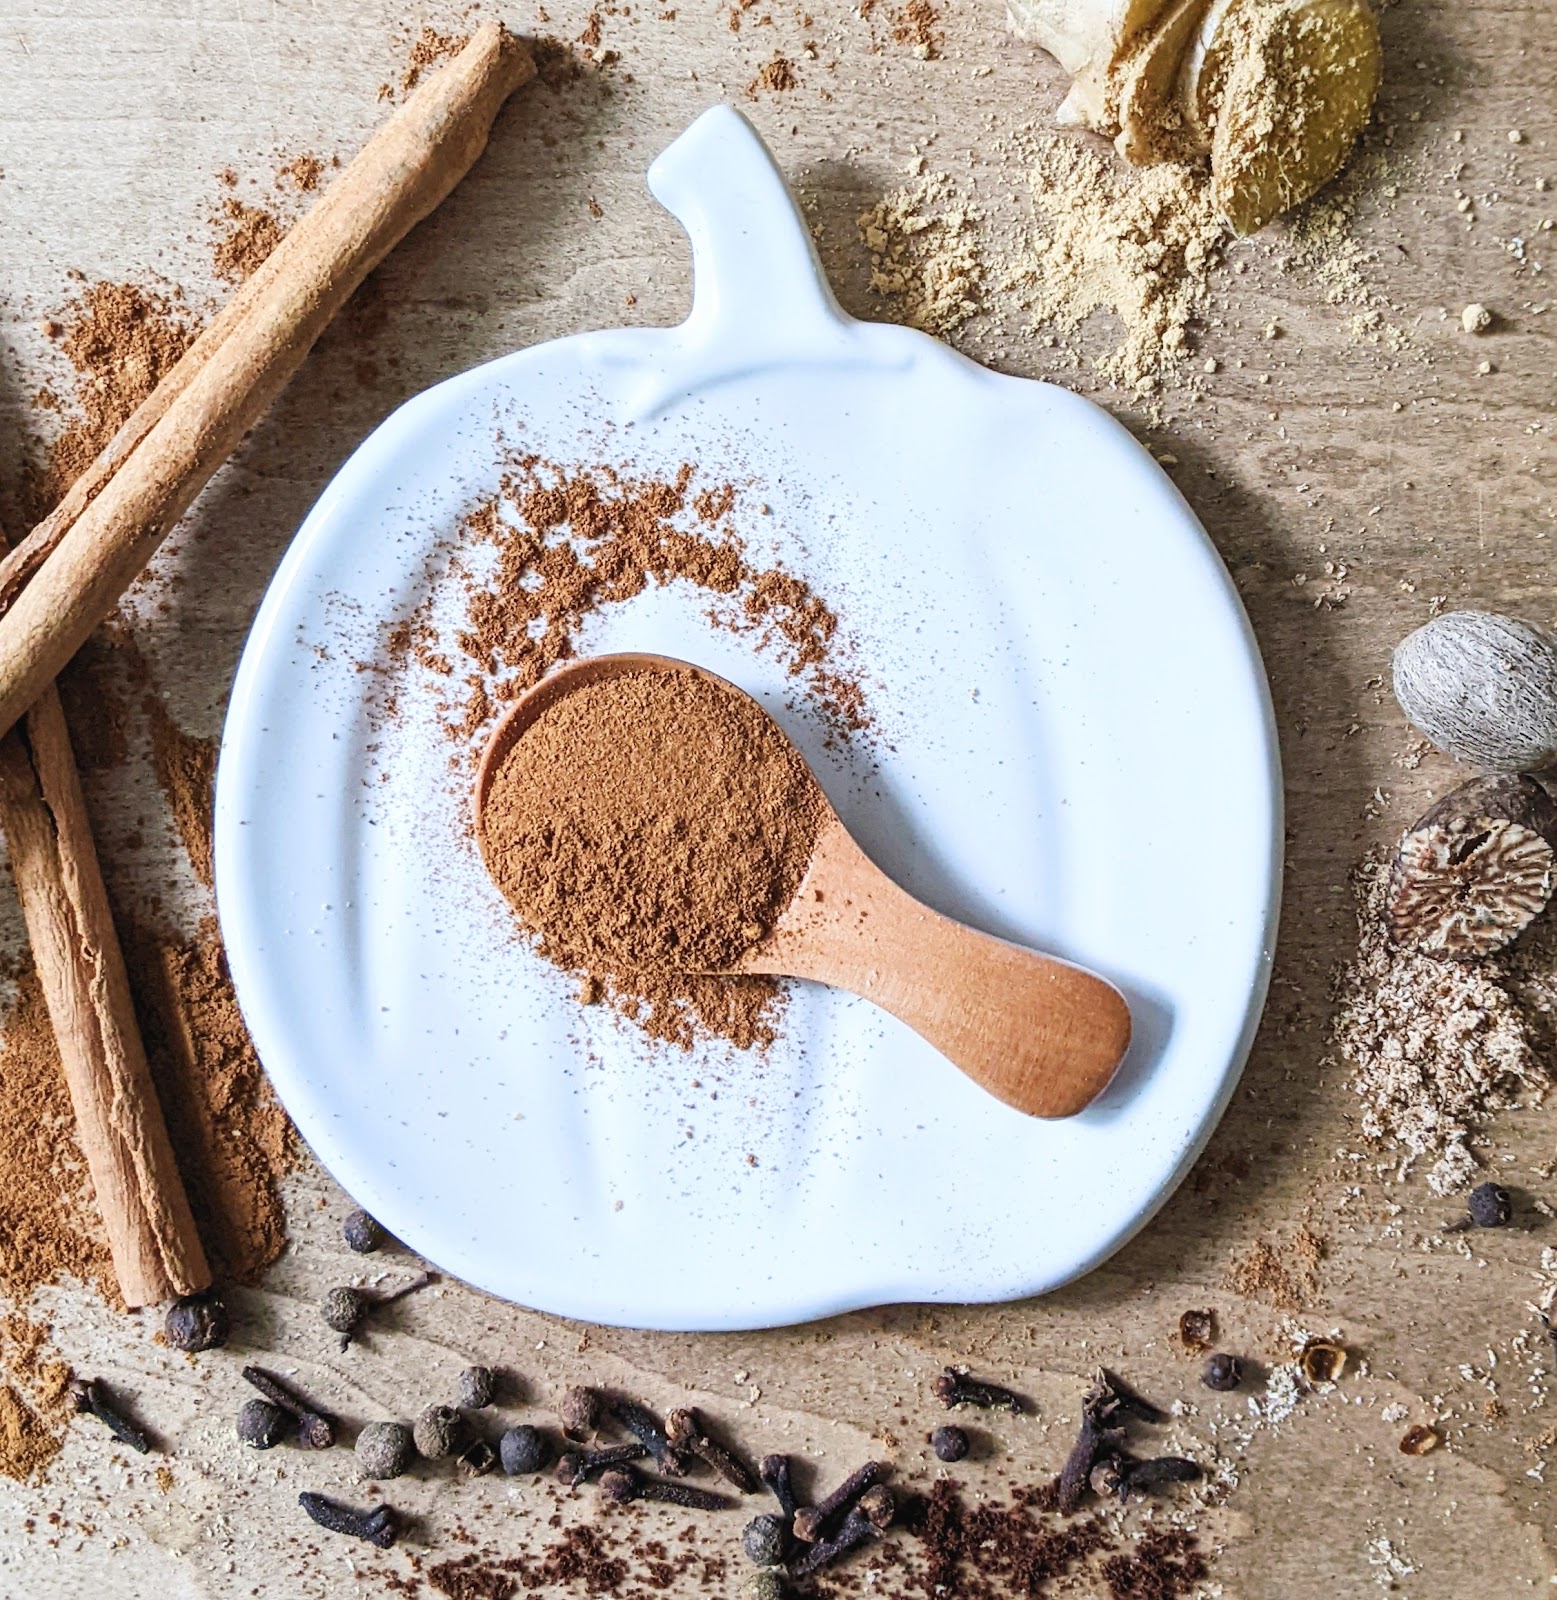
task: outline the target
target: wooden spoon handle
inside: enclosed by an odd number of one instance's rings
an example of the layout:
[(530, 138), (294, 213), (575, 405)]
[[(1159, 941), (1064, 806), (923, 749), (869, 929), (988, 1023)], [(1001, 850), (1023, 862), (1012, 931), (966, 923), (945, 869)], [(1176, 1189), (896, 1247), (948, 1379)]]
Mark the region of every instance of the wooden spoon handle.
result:
[(986, 1090), (1021, 1112), (1049, 1118), (1073, 1115), (1090, 1104), (1114, 1076), (1130, 1041), (1132, 1021), (1124, 998), (1108, 982), (1076, 966), (987, 935), (934, 912), (906, 893), (869, 860), (835, 817), (820, 834), (806, 879), (773, 932), (742, 963), (743, 970), (779, 973), (821, 981), (867, 998), (907, 1024)]

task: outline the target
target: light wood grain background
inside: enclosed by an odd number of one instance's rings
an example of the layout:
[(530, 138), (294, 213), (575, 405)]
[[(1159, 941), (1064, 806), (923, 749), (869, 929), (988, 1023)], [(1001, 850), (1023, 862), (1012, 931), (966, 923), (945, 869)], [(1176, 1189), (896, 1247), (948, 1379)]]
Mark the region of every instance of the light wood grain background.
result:
[[(1157, 416), (1064, 363), (999, 302), (962, 342), (1009, 372), (1055, 375), (1114, 409), (1161, 453), (1236, 575), (1269, 666), (1281, 728), (1290, 806), (1285, 915), (1272, 1003), (1241, 1090), (1195, 1175), (1140, 1238), (1087, 1280), (1040, 1302), (996, 1308), (889, 1308), (777, 1333), (688, 1338), (561, 1325), (454, 1287), (406, 1304), (367, 1347), (340, 1358), (312, 1310), (317, 1294), (358, 1267), (337, 1242), (345, 1198), (314, 1169), (290, 1193), (293, 1242), (263, 1290), (237, 1297), (245, 1338), (359, 1421), (446, 1394), (468, 1358), (512, 1364), (540, 1402), (581, 1377), (622, 1384), (655, 1404), (702, 1403), (756, 1446), (812, 1452), (829, 1478), (895, 1437), (905, 1470), (922, 1468), (928, 1379), (952, 1359), (1021, 1384), (1040, 1415), (993, 1429), (998, 1448), (966, 1475), (985, 1487), (1050, 1474), (1062, 1459), (1087, 1371), (1105, 1359), (1161, 1400), (1186, 1399), (1178, 1440), (1201, 1456), (1244, 1402), (1203, 1392), (1171, 1336), (1181, 1309), (1214, 1304), (1228, 1345), (1268, 1359), (1284, 1351), (1280, 1312), (1224, 1286), (1230, 1261), (1305, 1222), (1329, 1242), (1303, 1325), (1342, 1329), (1363, 1367), (1236, 1453), (1238, 1485), (1200, 1519), (1226, 1596), (1516, 1596), (1557, 1581), (1543, 1468), (1552, 1358), (1526, 1309), (1551, 1223), (1425, 1247), (1448, 1209), (1417, 1181), (1389, 1182), (1356, 1149), (1357, 1102), (1321, 1060), (1329, 974), (1353, 940), (1347, 869), (1454, 778), (1439, 758), (1401, 766), (1412, 741), (1382, 683), (1391, 645), (1441, 597), (1552, 620), (1554, 317), (1544, 313), (1557, 198), (1557, 79), (1551, 0), (1402, 0), (1383, 11), (1388, 85), (1370, 145), (1387, 169), (1358, 201), (1363, 278), (1410, 342), (1400, 351), (1357, 335), (1278, 228), (1234, 253), (1246, 269), (1221, 271), (1196, 359), (1218, 358), (1198, 397), (1170, 389)], [(137, 608), (137, 631), (181, 724), (214, 735), (249, 617), (309, 502), (361, 436), (406, 395), (496, 353), (584, 327), (679, 319), (690, 295), (679, 230), (645, 195), (642, 172), (656, 151), (712, 100), (731, 97), (752, 116), (812, 211), (826, 265), (848, 310), (878, 316), (854, 216), (900, 180), (914, 153), (971, 183), (997, 222), (1020, 211), (998, 141), (1024, 120), (1046, 121), (1064, 88), (1053, 62), (1007, 36), (996, 0), (946, 5), (941, 56), (926, 61), (836, 0), (755, 7), (731, 33), (723, 3), (675, 0), (673, 22), (652, 2), (602, 15), (609, 70), (515, 97), (472, 178), (387, 263), (179, 532)], [(460, 15), (362, 0), (6, 0), (0, 21), (0, 516), (17, 523), (19, 471), (39, 424), (25, 397), (60, 375), (38, 325), (73, 292), (66, 272), (180, 284), (196, 309), (219, 303), (209, 264), (221, 168), (240, 173), (239, 197), (274, 200), (277, 165), (300, 152), (349, 155), (377, 123), (416, 29)], [(352, 1492), (351, 1459), (246, 1454), (231, 1440), (239, 1352), (188, 1362), (151, 1342), (153, 1327), (66, 1286), (44, 1297), (61, 1350), (82, 1369), (116, 1376), (173, 1450), (170, 1488), (78, 1427), (43, 1485), (0, 1484), (0, 1596), (318, 1596), (357, 1592), (352, 1565), (397, 1566), (299, 1527), (297, 1488)], [(173, 855), (143, 768), (95, 780), (93, 806), (122, 892), (160, 895), (191, 927), (210, 907)], [(449, 1551), (459, 1523), (503, 1545), (551, 1509), (535, 1491), (496, 1480), (462, 1488), (426, 1478), (396, 1489), (423, 1521), (424, 1555)], [(1557, 1197), (1532, 1168), (1557, 1154), (1551, 1111), (1505, 1114), (1483, 1154), (1529, 1193)], [(1442, 1423), (1449, 1447), (1419, 1461), (1399, 1455), (1387, 1406)], [(587, 22), (584, 0), (547, 0), (548, 23), (524, 8), (495, 8), (515, 28), (576, 38)], [(745, 87), (776, 50), (796, 61), (798, 89), (748, 98)], [(1472, 341), (1457, 316), (1474, 299), (1498, 312), (1494, 333)], [(1494, 1386), (1507, 1418), (1482, 1414)]]

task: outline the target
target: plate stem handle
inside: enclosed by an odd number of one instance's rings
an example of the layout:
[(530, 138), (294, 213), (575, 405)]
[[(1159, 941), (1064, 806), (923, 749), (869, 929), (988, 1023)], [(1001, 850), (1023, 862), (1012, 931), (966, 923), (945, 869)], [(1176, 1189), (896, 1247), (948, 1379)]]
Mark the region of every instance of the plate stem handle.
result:
[(705, 112), (652, 163), (647, 176), (650, 191), (683, 225), (692, 246), (694, 273), (694, 305), (682, 332), (698, 342), (719, 342), (749, 354), (753, 344), (773, 345), (788, 353), (811, 341), (833, 342), (848, 320), (832, 295), (803, 218), (769, 151), (746, 118), (731, 106), (718, 105)]

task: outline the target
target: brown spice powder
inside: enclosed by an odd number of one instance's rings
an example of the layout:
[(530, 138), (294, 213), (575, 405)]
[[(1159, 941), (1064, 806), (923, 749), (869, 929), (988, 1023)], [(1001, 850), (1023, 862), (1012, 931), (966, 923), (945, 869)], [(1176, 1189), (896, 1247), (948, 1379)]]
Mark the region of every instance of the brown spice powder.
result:
[(496, 768), (481, 816), (482, 851), (496, 881), (547, 958), (649, 1008), (644, 1025), (663, 1035), (658, 1012), (683, 1008), (685, 973), (725, 971), (768, 930), (799, 888), (823, 813), (822, 797), (803, 760), (754, 702), (688, 669), (634, 671), (587, 684), (545, 709)]
[(198, 881), (207, 889), (214, 888), (213, 833), (213, 799), (218, 747), (218, 741), (186, 734), (173, 719), (160, 697), (148, 690), (143, 701), (151, 728), (152, 755), (158, 781), (171, 807), (174, 824)]
[(762, 65), (748, 87), (748, 94), (753, 97), (759, 92), (781, 93), (795, 89), (799, 83), (792, 61), (778, 54)]
[(286, 229), (274, 213), (264, 208), (248, 205), (234, 197), (229, 197), (222, 202), (220, 213), (226, 224), (225, 230), (213, 245), (213, 269), (219, 278), (235, 284), (242, 283), (262, 264), (285, 235)]
[(74, 414), (51, 446), (47, 466), (33, 477), (31, 508), (40, 519), (99, 454), (128, 417), (178, 361), (195, 337), (196, 327), (173, 296), (132, 284), (100, 282), (90, 285), (49, 324), (76, 376)]
[[(502, 494), (479, 505), (467, 518), (466, 531), (479, 543), (494, 547), (498, 558), (490, 580), (470, 580), (466, 624), (454, 641), (471, 669), (461, 676), (468, 692), (450, 710), (452, 737), (469, 742), (497, 715), (498, 701), (516, 699), (574, 651), (574, 640), (586, 617), (602, 608), (634, 599), (652, 587), (682, 580), (736, 604), (720, 617), (721, 624), (757, 635), (759, 644), (777, 653), (844, 737), (870, 726), (863, 687), (842, 665), (837, 616), (805, 583), (779, 566), (760, 569), (748, 560), (737, 537), (706, 532), (707, 526), (732, 512), (737, 494), (728, 483), (701, 491), (689, 501), (701, 527), (683, 527), (694, 469), (684, 465), (675, 481), (631, 479), (606, 469), (568, 471), (528, 456), (505, 481)], [(425, 669), (440, 676), (451, 675), (450, 654), (421, 615), (396, 624), (387, 641), (392, 663), (415, 657)]]
[(441, 33), (432, 27), (424, 25), (417, 39), (413, 42), (401, 80), (401, 91), (407, 94), (416, 87), (424, 71), (460, 53), (469, 42), (469, 34)]
[(303, 153), (281, 167), (278, 176), (278, 181), (287, 180), (300, 192), (309, 193), (317, 189), (324, 170), (324, 162), (317, 156), (311, 153)]
[(239, 1012), (214, 918), (191, 943), (160, 943), (142, 936), (127, 951), (153, 1075), (199, 1230), (214, 1269), (225, 1280), (254, 1285), (280, 1254), (287, 1240), (279, 1180), (296, 1162), (296, 1134), (263, 1073)]

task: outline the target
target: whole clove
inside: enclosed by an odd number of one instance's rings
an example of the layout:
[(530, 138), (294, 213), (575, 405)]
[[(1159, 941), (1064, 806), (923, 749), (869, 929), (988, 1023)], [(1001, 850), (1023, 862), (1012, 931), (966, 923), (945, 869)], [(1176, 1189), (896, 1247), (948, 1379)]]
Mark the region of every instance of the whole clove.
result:
[(996, 1384), (974, 1379), (949, 1366), (932, 1382), (932, 1392), (948, 1408), (969, 1405), (982, 1409), (998, 1409), (1019, 1415), (1023, 1410), (1023, 1401), (1013, 1391)]
[(279, 1444), (293, 1426), (293, 1420), (283, 1409), (266, 1400), (256, 1397), (245, 1402), (240, 1408), (236, 1421), (236, 1432), (240, 1442), (259, 1450), (267, 1450)]
[(1149, 1459), (1124, 1461), (1121, 1470), (1120, 1494), (1135, 1493), (1155, 1493), (1171, 1484), (1196, 1481), (1202, 1477), (1202, 1470), (1197, 1463), (1186, 1458), (1167, 1456)]
[(759, 1474), (763, 1482), (778, 1503), (786, 1521), (792, 1522), (798, 1507), (791, 1479), (791, 1464), (788, 1455), (774, 1453), (764, 1457), (759, 1464)]
[(679, 1408), (668, 1412), (665, 1423), (665, 1433), (671, 1447), (679, 1452), (689, 1453), (701, 1460), (743, 1494), (754, 1494), (759, 1486), (756, 1475), (749, 1466), (725, 1446), (709, 1436), (697, 1411), (693, 1408)]
[(151, 1450), (151, 1443), (144, 1431), (120, 1413), (111, 1400), (101, 1380), (95, 1378), (88, 1380), (73, 1379), (69, 1388), (69, 1394), (78, 1412), (92, 1415), (106, 1427), (117, 1441), (144, 1455)]
[(354, 1333), (369, 1314), (434, 1282), (434, 1275), (429, 1271), (423, 1271), (406, 1284), (392, 1291), (375, 1291), (363, 1288), (340, 1286), (330, 1289), (321, 1303), (321, 1313), (327, 1326), (342, 1336), (341, 1349), (347, 1348)]
[(196, 1353), (226, 1345), (230, 1331), (230, 1320), (224, 1303), (213, 1292), (208, 1292), (180, 1297), (170, 1305), (164, 1321), (164, 1336), (169, 1346), (187, 1353)]
[(320, 1450), (329, 1448), (334, 1444), (336, 1427), (335, 1419), (299, 1393), (291, 1389), (272, 1373), (252, 1365), (243, 1368), (241, 1376), (268, 1401), (292, 1417), (296, 1423), (298, 1442), (305, 1448)]
[(1114, 1373), (1105, 1367), (1083, 1397), (1081, 1429), (1061, 1471), (1057, 1486), (1056, 1505), (1061, 1514), (1070, 1515), (1079, 1509), (1096, 1467), (1109, 1458), (1125, 1459), (1126, 1420), (1158, 1423), (1166, 1420), (1164, 1413), (1139, 1394)]
[(866, 1491), (851, 1509), (834, 1535), (817, 1541), (788, 1568), (791, 1578), (802, 1579), (831, 1564), (869, 1540), (878, 1536), (890, 1525), (895, 1513), (895, 1502), (890, 1490), (880, 1484)]
[(634, 1500), (653, 1500), (689, 1509), (716, 1510), (728, 1508), (732, 1503), (728, 1496), (686, 1484), (646, 1478), (629, 1464), (605, 1470), (600, 1476), (599, 1485), (602, 1495), (611, 1503), (624, 1504)]
[(1125, 1460), (1117, 1455), (1108, 1455), (1099, 1460), (1093, 1467), (1089, 1476), (1089, 1485), (1092, 1491), (1101, 1498), (1110, 1498), (1122, 1494), (1125, 1480)]
[(381, 1505), (370, 1511), (361, 1511), (311, 1491), (304, 1491), (299, 1494), (299, 1502), (306, 1513), (315, 1523), (329, 1531), (364, 1540), (386, 1550), (394, 1544), (399, 1532), (399, 1515), (391, 1506)]
[(502, 1469), (506, 1475), (522, 1475), (537, 1472), (545, 1466), (550, 1454), (550, 1442), (542, 1431), (530, 1425), (520, 1424), (505, 1430), (499, 1441), (499, 1456)]
[(567, 1452), (558, 1459), (555, 1476), (567, 1487), (575, 1487), (589, 1477), (602, 1470), (630, 1463), (642, 1458), (648, 1453), (641, 1444), (633, 1443), (594, 1450)]
[(823, 1539), (832, 1525), (845, 1513), (851, 1510), (867, 1491), (879, 1484), (891, 1471), (891, 1463), (870, 1460), (853, 1472), (825, 1498), (814, 1506), (797, 1509), (792, 1520), (792, 1530), (796, 1538), (807, 1543), (814, 1543)]
[(670, 1476), (679, 1477), (686, 1473), (686, 1461), (681, 1452), (672, 1445), (660, 1420), (646, 1407), (628, 1398), (617, 1396), (607, 1400), (607, 1409), (620, 1425), (643, 1445), (661, 1470)]

